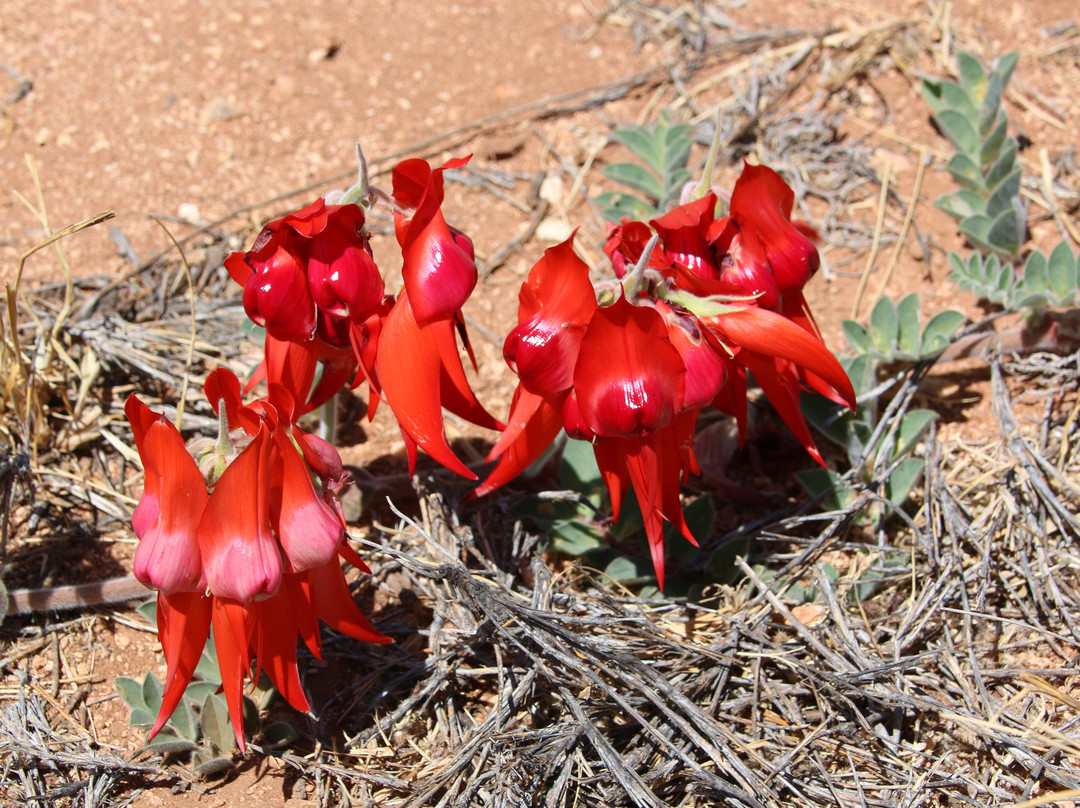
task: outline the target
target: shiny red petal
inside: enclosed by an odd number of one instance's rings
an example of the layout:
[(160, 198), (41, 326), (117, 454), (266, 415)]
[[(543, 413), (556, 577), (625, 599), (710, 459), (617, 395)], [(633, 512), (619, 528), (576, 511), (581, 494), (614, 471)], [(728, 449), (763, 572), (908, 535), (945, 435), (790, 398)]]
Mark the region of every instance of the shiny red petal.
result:
[(745, 307), (733, 312), (708, 319), (706, 323), (717, 335), (720, 340), (730, 346), (737, 346), (764, 355), (788, 360), (816, 375), (835, 390), (849, 407), (855, 408), (855, 393), (845, 371), (825, 345), (797, 324), (777, 313), (756, 307)]
[(598, 309), (590, 321), (581, 346), (574, 374), (574, 386), (583, 421), (596, 435), (602, 437), (633, 437), (663, 428), (682, 406), (685, 372), (679, 353), (669, 340), (663, 319), (655, 309), (635, 306), (621, 296), (612, 306)]
[(732, 192), (731, 215), (739, 224), (743, 235), (749, 227), (756, 231), (762, 243), (781, 292), (793, 291), (801, 288), (817, 269), (820, 261), (816, 247), (790, 220), (794, 202), (794, 193), (777, 173), (765, 166), (746, 165)]

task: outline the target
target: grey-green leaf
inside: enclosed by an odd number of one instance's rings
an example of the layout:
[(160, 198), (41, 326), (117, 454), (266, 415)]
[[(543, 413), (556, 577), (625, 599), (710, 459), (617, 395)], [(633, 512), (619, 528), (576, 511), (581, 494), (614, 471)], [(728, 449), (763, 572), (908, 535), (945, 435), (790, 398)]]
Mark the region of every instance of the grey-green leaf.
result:
[(1049, 258), (1047, 268), (1048, 283), (1054, 294), (1058, 305), (1066, 305), (1074, 299), (1078, 290), (1078, 258), (1073, 253), (1067, 242), (1061, 241), (1052, 252)]
[(921, 344), (921, 354), (925, 357), (944, 350), (948, 345), (951, 337), (956, 331), (967, 319), (962, 313), (951, 309), (940, 312), (932, 317), (923, 330)]
[(213, 694), (207, 696), (200, 712), (200, 722), (203, 735), (219, 752), (230, 753), (235, 746), (235, 735), (229, 718), (228, 709), (224, 696)]
[(936, 115), (935, 120), (947, 138), (960, 150), (970, 156), (978, 156), (980, 152), (980, 138), (973, 123), (955, 110), (946, 109)]
[(911, 452), (927, 431), (937, 415), (934, 411), (926, 409), (913, 409), (904, 415), (897, 429), (896, 444), (892, 456), (893, 461)]
[(601, 173), (606, 177), (649, 195), (652, 199), (659, 200), (664, 196), (664, 189), (659, 179), (643, 166), (633, 163), (616, 163), (604, 167)]
[(897, 344), (900, 352), (908, 358), (917, 358), (919, 354), (921, 321), (920, 312), (920, 303), (918, 293), (910, 293), (902, 299), (897, 306), (898, 332)]
[(899, 506), (908, 499), (913, 489), (920, 479), (926, 462), (921, 458), (907, 458), (901, 461), (891, 475), (887, 483), (887, 496), (890, 501)]
[(897, 311), (890, 298), (882, 297), (877, 302), (872, 310), (870, 318), (870, 330), (875, 349), (884, 357), (888, 358), (892, 357), (897, 339), (898, 329)]
[(862, 325), (854, 320), (844, 319), (841, 324), (844, 335), (852, 349), (856, 352), (864, 354), (869, 353), (873, 350), (873, 344), (869, 331)]

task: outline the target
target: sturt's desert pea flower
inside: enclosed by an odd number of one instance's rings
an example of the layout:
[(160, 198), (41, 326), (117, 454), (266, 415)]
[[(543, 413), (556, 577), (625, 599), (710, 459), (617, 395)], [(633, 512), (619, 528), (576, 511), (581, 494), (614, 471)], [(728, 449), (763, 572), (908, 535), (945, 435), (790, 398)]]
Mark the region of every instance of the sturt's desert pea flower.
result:
[[(318, 657), (320, 645), (319, 620), (359, 641), (388, 642), (361, 614), (350, 596), (338, 556), (367, 572), (366, 566), (345, 540), (345, 525), (337, 492), (346, 480), (340, 457), (328, 443), (295, 427), (296, 408), (290, 391), (272, 384), (269, 398), (243, 405), (239, 380), (230, 371), (218, 370), (208, 376), (204, 389), (220, 419), (219, 436), (185, 444), (177, 428), (131, 395), (125, 408), (146, 473), (145, 491), (133, 515), (133, 526), (140, 541), (134, 569), (139, 580), (158, 591), (158, 630), (168, 668), (163, 703), (151, 734), (163, 728), (191, 679), (213, 625), (223, 688), (238, 742), (243, 750), (242, 688), (245, 677), (254, 680), (264, 668), (287, 701), (298, 710), (310, 710), (296, 671), (296, 643), (300, 637)], [(249, 665), (256, 658), (256, 673)]]
[(471, 389), (458, 350), (458, 336), (476, 367), (461, 308), (477, 283), (477, 272), (471, 240), (447, 224), (441, 211), (444, 170), (464, 166), (468, 159), (461, 157), (432, 170), (425, 160), (406, 160), (393, 171), (394, 200), (401, 208), (414, 211), (409, 217), (403, 209), (395, 213), (395, 231), (403, 253), (403, 289), (381, 326), (375, 364), (377, 385), (399, 423), (409, 457), (410, 471), (415, 467), (417, 446), (444, 466), (470, 479), (477, 477), (452, 451), (445, 433), (442, 414), (444, 408), (470, 422), (489, 429), (502, 429), (502, 425), (486, 412)]
[[(360, 352), (352, 347), (368, 340), (372, 317), (384, 302), (383, 280), (371, 254), (363, 210), (356, 204), (328, 205), (320, 198), (311, 205), (266, 224), (248, 252), (233, 252), (224, 262), (232, 278), (243, 287), (244, 309), (252, 321), (266, 329), (265, 359), (249, 387), (264, 379), (289, 387), (302, 411), (311, 410), (328, 400), (356, 377)], [(312, 388), (320, 362), (324, 369), (318, 385)]]
[(793, 194), (777, 173), (764, 167), (746, 165), (733, 191), (728, 215), (717, 217), (718, 197), (711, 190), (646, 224), (626, 221), (611, 230), (604, 247), (619, 283), (599, 282), (600, 306), (586, 267), (567, 243), (548, 251), (530, 274), (521, 292), (518, 327), (507, 337), (503, 354), (519, 375), (506, 430), (490, 455), (500, 461), (474, 494), (481, 496), (508, 482), (540, 456), (562, 428), (571, 436), (590, 441), (610, 496), (615, 519), (631, 486), (640, 507), (654, 565), (661, 588), (664, 580), (664, 521), (694, 542), (683, 515), (679, 485), (699, 469), (692, 448), (699, 411), (710, 405), (734, 415), (744, 435), (748, 370), (806, 449), (819, 462), (823, 462), (799, 408), (800, 391), (809, 388), (854, 408), (855, 394), (842, 367), (824, 344), (801, 291), (820, 264), (809, 226), (792, 223)]

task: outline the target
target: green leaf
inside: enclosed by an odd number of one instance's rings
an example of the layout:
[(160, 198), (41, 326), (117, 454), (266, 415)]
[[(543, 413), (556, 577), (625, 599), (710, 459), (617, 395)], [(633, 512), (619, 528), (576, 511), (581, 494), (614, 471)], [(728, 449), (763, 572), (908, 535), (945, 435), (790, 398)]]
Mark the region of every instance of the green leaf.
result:
[(151, 672), (145, 676), (142, 686), (142, 692), (143, 702), (148, 709), (152, 712), (156, 712), (160, 710), (162, 702), (163, 690), (162, 685), (155, 675)]
[(977, 156), (980, 151), (980, 140), (975, 125), (956, 110), (946, 109), (939, 113), (934, 118), (944, 135), (961, 151), (970, 156)]
[(619, 191), (614, 191), (601, 194), (596, 197), (596, 202), (601, 208), (603, 217), (608, 221), (618, 224), (625, 218), (634, 221), (644, 221), (650, 219), (658, 212), (656, 208), (643, 200), (631, 194)]
[(1047, 268), (1048, 283), (1054, 293), (1056, 304), (1065, 305), (1071, 302), (1077, 294), (1078, 280), (1078, 260), (1067, 243), (1063, 241), (1056, 246), (1049, 258)]
[(984, 195), (987, 189), (980, 167), (968, 155), (958, 151), (949, 160), (946, 167), (956, 184), (960, 186)]
[(642, 127), (634, 127), (623, 129), (617, 129), (612, 132), (612, 139), (624, 145), (636, 156), (649, 166), (658, 166), (662, 161), (661, 145), (650, 130)]
[(919, 294), (913, 292), (904, 297), (897, 306), (898, 332), (897, 344), (900, 352), (908, 358), (913, 359), (918, 357), (920, 345), (920, 333), (921, 323)]
[(157, 602), (155, 597), (140, 604), (136, 609), (137, 613), (145, 619), (148, 624), (156, 625), (157, 619)]
[(825, 468), (812, 468), (796, 472), (796, 477), (802, 486), (814, 498), (829, 490), (821, 502), (823, 509), (831, 511), (841, 510), (848, 506), (854, 497), (851, 490), (838, 484), (842, 476)]
[(190, 702), (182, 698), (168, 721), (168, 726), (172, 727), (178, 736), (194, 741), (198, 739), (198, 726)]
[[(709, 496), (700, 496), (684, 507), (684, 517), (692, 535), (700, 544), (708, 540), (715, 524), (715, 509)], [(664, 526), (672, 531), (673, 536), (682, 536), (670, 525)], [(682, 537), (681, 545), (694, 547)]]
[(300, 733), (289, 723), (282, 721), (276, 721), (269, 724), (263, 731), (261, 740), (263, 748), (276, 749), (282, 748), (287, 746), (300, 737)]
[[(1018, 255), (1023, 241), (1024, 231), (1024, 223), (1021, 213), (1015, 209), (1009, 209), (1002, 212), (994, 221), (986, 236), (987, 240), (992, 247), (1003, 254), (1010, 256)], [(1010, 276), (1013, 270), (1009, 266)]]
[(920, 91), (924, 99), (935, 114), (950, 105), (944, 100), (945, 89), (948, 84), (964, 91), (952, 82), (923, 77), (920, 83)]
[(995, 187), (993, 192), (987, 201), (986, 214), (990, 219), (995, 219), (1005, 211), (1018, 208), (1021, 182), (1021, 170), (1018, 166)]
[(161, 754), (178, 754), (193, 751), (199, 747), (190, 740), (181, 737), (167, 730), (163, 730), (147, 743), (147, 748), (152, 750)]
[(958, 231), (973, 245), (989, 252), (993, 250), (987, 238), (988, 233), (993, 222), (987, 215), (977, 214), (961, 221), (958, 225)]
[(651, 198), (658, 201), (663, 197), (665, 190), (659, 179), (647, 169), (639, 164), (631, 163), (616, 163), (604, 167), (601, 172), (605, 177), (621, 183), (635, 190), (645, 193)]
[(1003, 77), (995, 70), (989, 76), (986, 83), (986, 91), (981, 103), (978, 117), (980, 134), (985, 136), (994, 125), (997, 119), (1005, 87)]
[(651, 565), (641, 560), (631, 559), (620, 555), (610, 562), (604, 570), (605, 575), (618, 582), (631, 581), (652, 576), (653, 571)]
[(207, 695), (216, 692), (220, 686), (220, 682), (212, 681), (192, 681), (187, 687), (184, 694), (184, 699), (194, 706), (201, 707)]
[(1016, 52), (1011, 52), (1000, 57), (993, 72), (1000, 76), (1002, 87), (1007, 86), (1018, 63), (1019, 57)]
[(948, 345), (951, 337), (956, 331), (967, 319), (962, 313), (954, 310), (945, 310), (933, 316), (929, 321), (923, 331), (921, 343), (921, 356), (926, 357), (944, 350)]
[(985, 201), (980, 195), (969, 189), (964, 188), (938, 197), (934, 203), (936, 207), (957, 219), (963, 219), (975, 214), (983, 213), (985, 209)]
[(143, 696), (143, 684), (132, 678), (121, 676), (114, 679), (114, 686), (118, 694), (127, 705), (132, 708), (137, 708), (148, 709)]
[(863, 326), (854, 320), (844, 319), (841, 324), (844, 335), (852, 349), (856, 352), (863, 354), (869, 353), (874, 349), (869, 331)]
[(129, 722), (132, 727), (152, 727), (156, 722), (156, 713), (148, 710), (142, 707), (132, 707)]
[(566, 489), (575, 491), (589, 498), (595, 505), (599, 506), (603, 482), (595, 457), (592, 445), (587, 441), (568, 439), (565, 444), (558, 470), (560, 484)]
[(212, 694), (207, 696), (200, 712), (200, 722), (203, 736), (211, 743), (216, 750), (225, 753), (231, 753), (236, 744), (235, 737), (229, 716), (227, 704), (223, 695)]
[(742, 572), (734, 560), (739, 557), (745, 558), (749, 553), (750, 538), (739, 538), (726, 542), (715, 549), (710, 556), (706, 566), (706, 576), (709, 580), (724, 583), (733, 583), (742, 577)]
[(886, 497), (897, 506), (902, 505), (908, 498), (921, 476), (925, 466), (925, 461), (921, 458), (908, 458), (900, 462), (889, 478), (886, 485)]
[[(1004, 152), (1006, 145), (1010, 140), (1015, 142), (1015, 138), (1008, 138), (1008, 118), (1003, 114), (990, 133), (982, 142), (979, 153), (979, 166), (984, 170), (993, 164), (999, 161)], [(987, 185), (993, 188), (993, 184), (988, 181)]]
[(898, 322), (896, 309), (890, 298), (882, 297), (877, 302), (873, 308), (870, 317), (870, 329), (873, 343), (877, 352), (884, 357), (891, 358), (893, 354), (898, 334)]
[(1048, 279), (1048, 263), (1046, 257), (1041, 251), (1035, 250), (1029, 255), (1024, 267), (1023, 274), (1018, 283), (1018, 287), (1022, 287), (1023, 293), (1029, 295), (1041, 295), (1045, 296), (1049, 288)]
[(997, 190), (1010, 176), (1014, 170), (1019, 170), (1016, 166), (1016, 157), (1018, 149), (1018, 141), (1010, 136), (1006, 141), (998, 156), (988, 170), (986, 176), (986, 187), (991, 193)]
[(572, 557), (580, 557), (599, 549), (607, 547), (607, 543), (597, 530), (583, 523), (574, 521), (560, 522), (547, 531), (552, 540), (553, 549)]
[(211, 778), (221, 774), (233, 766), (231, 757), (216, 756), (205, 760), (199, 763), (194, 767), (196, 772), (203, 778)]
[(927, 409), (913, 409), (904, 415), (897, 430), (895, 447), (891, 459), (895, 460), (911, 452), (926, 433), (933, 422), (937, 417), (937, 413)]
[(942, 83), (941, 90), (941, 100), (943, 104), (942, 108), (947, 108), (955, 110), (971, 121), (976, 121), (978, 114), (972, 99), (962, 87), (956, 83), (947, 81)]
[(981, 103), (985, 93), (985, 72), (978, 60), (969, 54), (962, 52), (957, 55), (958, 68), (962, 85), (972, 99)]

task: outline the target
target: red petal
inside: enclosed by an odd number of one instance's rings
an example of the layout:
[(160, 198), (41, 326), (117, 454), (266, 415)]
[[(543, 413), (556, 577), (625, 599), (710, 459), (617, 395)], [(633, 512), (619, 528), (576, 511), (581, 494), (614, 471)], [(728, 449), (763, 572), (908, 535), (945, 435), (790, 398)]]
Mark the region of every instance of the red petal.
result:
[(132, 526), (139, 540), (134, 559), (134, 575), (149, 587), (165, 592), (183, 591), (198, 587), (203, 572), (196, 531), (208, 498), (205, 481), (176, 427), (162, 416), (157, 416), (132, 394), (124, 407), (135, 434), (136, 443), (145, 471), (144, 491), (132, 515)]
[(316, 325), (316, 308), (309, 291), (307, 275), (298, 257), (277, 241), (273, 241), (257, 256), (249, 256), (248, 261), (254, 266), (254, 274), (246, 283), (243, 295), (244, 308), (249, 317), (279, 339), (302, 341), (309, 339), (314, 334)]
[(251, 650), (248, 644), (244, 605), (234, 601), (212, 598), (213, 608), (213, 637), (222, 686), (234, 732), (241, 754), (246, 751), (243, 718), (243, 682), (245, 674), (250, 673), (250, 662)]
[(317, 493), (311, 480), (308, 468), (301, 455), (284, 430), (277, 430), (273, 437), (280, 469), (280, 491), (272, 505), (272, 520), (291, 572), (299, 572), (323, 565), (335, 557), (344, 535), (343, 525), (334, 512)]
[(258, 666), (266, 671), (271, 680), (285, 699), (293, 708), (303, 712), (310, 712), (310, 705), (303, 690), (297, 667), (297, 642), (299, 633), (297, 618), (307, 604), (295, 602), (291, 597), (292, 588), (284, 585), (277, 595), (252, 606), (257, 635), (257, 652)]
[(730, 313), (710, 318), (704, 322), (714, 331), (720, 340), (730, 346), (738, 346), (760, 354), (788, 360), (816, 375), (834, 389), (851, 408), (855, 408), (855, 393), (845, 371), (825, 345), (801, 327), (780, 314), (756, 307), (746, 307)]
[[(443, 428), (441, 393), (443, 389), (444, 367), (436, 337), (430, 327), (420, 327), (414, 318), (407, 292), (403, 292), (383, 324), (376, 363), (376, 370), (383, 392), (401, 427), (403, 434), (445, 467), (470, 479), (477, 477), (453, 454)], [(453, 326), (443, 322), (438, 333), (445, 339), (453, 339)], [(457, 358), (457, 366), (463, 377), (463, 371)]]
[(710, 192), (699, 199), (676, 207), (662, 216), (649, 222), (661, 237), (664, 255), (669, 262), (681, 264), (694, 274), (703, 277), (713, 277), (717, 271), (712, 252), (706, 240), (707, 232), (714, 219), (717, 199), (714, 193)]
[(403, 255), (402, 275), (405, 288), (411, 297), (416, 320), (423, 323), (433, 318), (454, 313), (460, 309), (476, 284), (477, 274), (470, 241), (461, 234), (452, 232), (441, 211), (443, 196), (443, 171), (447, 168), (457, 168), (467, 163), (466, 159), (450, 161), (438, 169), (430, 169), (425, 160), (405, 160), (395, 168), (393, 175), (394, 197), (401, 205), (416, 208), (412, 218), (405, 222), (398, 217), (399, 238)]
[(633, 437), (663, 428), (682, 406), (685, 370), (678, 352), (668, 339), (667, 330), (662, 318), (655, 309), (635, 306), (622, 297), (611, 306), (598, 309), (589, 323), (574, 372), (574, 386), (584, 423), (599, 437)]
[(799, 290), (817, 269), (820, 261), (816, 247), (790, 220), (795, 194), (776, 172), (766, 167), (746, 164), (732, 192), (731, 215), (739, 224), (744, 235), (747, 229), (755, 230), (762, 243), (781, 292)]
[(198, 528), (199, 545), (202, 552), (208, 589), (214, 595), (244, 602), (274, 594), (280, 585), (283, 571), (280, 549), (273, 535), (270, 520), (270, 431), (264, 427), (244, 451), (229, 465), (215, 487)]
[(157, 602), (158, 637), (167, 662), (167, 673), (161, 707), (150, 733), (151, 739), (164, 726), (180, 701), (200, 661), (205, 643), (209, 636), (212, 611), (212, 599), (204, 596), (201, 592), (178, 592), (169, 594), (159, 592)]
[(382, 644), (391, 643), (391, 639), (375, 629), (357, 607), (350, 592), (340, 565), (336, 559), (325, 565), (310, 572), (315, 609), (320, 619), (336, 631), (360, 641)]
[(547, 250), (531, 271), (519, 294), (519, 324), (505, 340), (504, 356), (526, 387), (541, 395), (549, 395), (568, 389), (573, 383), (573, 371), (585, 329), (597, 307), (588, 267), (574, 252), (572, 237), (561, 244)]
[(510, 422), (488, 458), (499, 457), (499, 462), (482, 484), (471, 495), (477, 497), (487, 494), (508, 482), (522, 472), (550, 446), (562, 427), (562, 400), (566, 394), (549, 399), (538, 396), (519, 386), (515, 393), (511, 406)]

